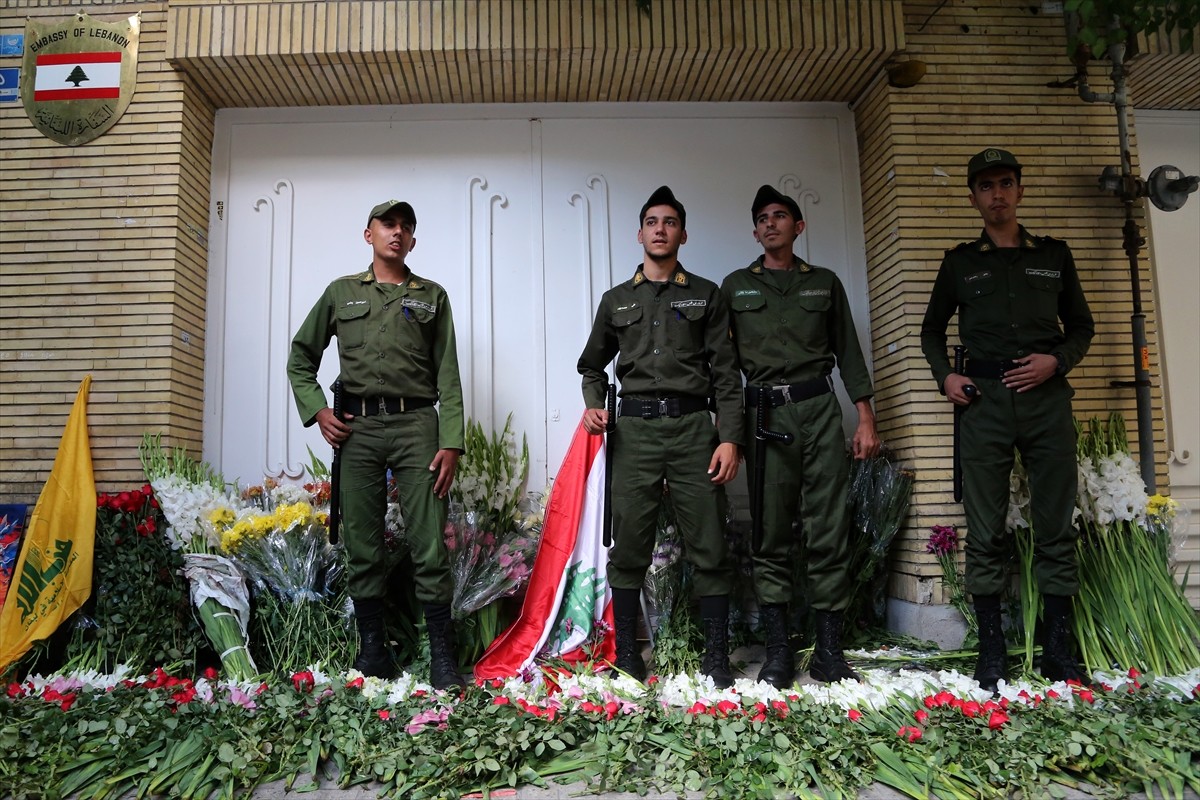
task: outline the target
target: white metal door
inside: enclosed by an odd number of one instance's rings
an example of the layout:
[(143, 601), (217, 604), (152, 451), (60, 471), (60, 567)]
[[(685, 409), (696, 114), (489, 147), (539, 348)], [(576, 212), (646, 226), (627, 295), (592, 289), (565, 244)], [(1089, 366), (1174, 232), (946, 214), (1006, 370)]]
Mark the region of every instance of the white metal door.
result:
[[(668, 183), (688, 209), (688, 241), (680, 252), (685, 267), (717, 281), (757, 256), (748, 206), (758, 185), (769, 182), (798, 198), (809, 224), (799, 254), (839, 272), (849, 291), (865, 352), (869, 347), (861, 216), (852, 114), (842, 106), (757, 104), (556, 105), (220, 111), (215, 148), (205, 416), (205, 456), (231, 480), (258, 482), (263, 476), (298, 477), (310, 448), (327, 461), (328, 449), (315, 429), (300, 428), (284, 370), (291, 336), (330, 279), (366, 268), (371, 254), (361, 236), (370, 207), (387, 198), (410, 201), (418, 214), (417, 245), (407, 262), (414, 272), (446, 286), (454, 309), (468, 415), (497, 430), (511, 411), (516, 429), (529, 437), (532, 489), (556, 471), (583, 409), (576, 364), (601, 292), (632, 274), (642, 254), (636, 240), (638, 208), (655, 187)], [(324, 386), (336, 377), (336, 351), (331, 347), (320, 374)]]

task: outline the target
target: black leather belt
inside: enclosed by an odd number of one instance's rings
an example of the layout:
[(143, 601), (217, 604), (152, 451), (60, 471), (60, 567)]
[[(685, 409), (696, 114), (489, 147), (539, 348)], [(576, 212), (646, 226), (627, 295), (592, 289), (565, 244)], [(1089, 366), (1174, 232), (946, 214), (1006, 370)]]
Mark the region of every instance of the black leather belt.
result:
[(1019, 366), (1011, 360), (991, 361), (975, 359), (969, 359), (965, 366), (963, 374), (967, 377), (1000, 380), (1005, 372), (1015, 369)]
[[(829, 375), (797, 383), (770, 387), (768, 406), (773, 408), (792, 403), (797, 403), (832, 392), (833, 388), (831, 376)], [(746, 387), (746, 407), (756, 407), (758, 400), (758, 390), (754, 387)]]
[(709, 404), (707, 398), (695, 396), (681, 396), (665, 398), (649, 399), (629, 397), (621, 400), (618, 416), (639, 417), (646, 419), (653, 419), (663, 417), (677, 418), (687, 414), (708, 410)]
[(436, 400), (427, 398), (377, 397), (363, 397), (346, 393), (343, 404), (343, 411), (354, 416), (371, 416), (381, 414), (395, 414), (433, 406)]

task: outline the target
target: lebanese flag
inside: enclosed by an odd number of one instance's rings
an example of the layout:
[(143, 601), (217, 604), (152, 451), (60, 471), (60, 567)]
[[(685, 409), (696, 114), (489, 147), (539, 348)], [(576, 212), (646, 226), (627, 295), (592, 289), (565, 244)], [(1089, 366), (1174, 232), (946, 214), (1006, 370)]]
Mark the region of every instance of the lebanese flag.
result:
[(34, 102), (97, 99), (118, 99), (120, 95), (120, 78), (122, 54), (119, 50), (110, 52), (49, 54), (36, 56)]
[(611, 597), (606, 576), (607, 552), (602, 543), (602, 527), (605, 463), (604, 436), (588, 434), (580, 423), (553, 485), (545, 513), (542, 537), (519, 618), (494, 641), (475, 665), (474, 674), (478, 680), (518, 675), (538, 658), (558, 658), (569, 663), (613, 661), (615, 654)]

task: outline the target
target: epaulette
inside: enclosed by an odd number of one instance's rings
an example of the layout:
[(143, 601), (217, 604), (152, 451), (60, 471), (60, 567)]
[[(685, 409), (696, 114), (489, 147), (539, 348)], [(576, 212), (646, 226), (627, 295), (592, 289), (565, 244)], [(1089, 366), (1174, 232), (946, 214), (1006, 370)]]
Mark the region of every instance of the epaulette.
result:
[(962, 242), (949, 250), (945, 251), (947, 254), (960, 251), (971, 247), (978, 244), (978, 240), (971, 241)]

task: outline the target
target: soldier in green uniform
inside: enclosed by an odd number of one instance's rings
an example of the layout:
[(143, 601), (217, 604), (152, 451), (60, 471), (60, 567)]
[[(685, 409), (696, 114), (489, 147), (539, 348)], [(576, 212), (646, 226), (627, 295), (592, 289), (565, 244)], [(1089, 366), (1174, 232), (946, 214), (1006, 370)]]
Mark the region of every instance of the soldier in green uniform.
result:
[(846, 504), (849, 479), (840, 405), (834, 393), (831, 375), (835, 363), (858, 412), (858, 423), (850, 445), (854, 459), (875, 457), (880, 448), (871, 401), (872, 384), (857, 337), (844, 287), (832, 270), (808, 264), (793, 254), (793, 243), (806, 227), (796, 200), (764, 184), (753, 199), (754, 236), (765, 252), (753, 263), (728, 275), (721, 287), (733, 310), (733, 330), (741, 368), (747, 379), (748, 461), (755, 464), (755, 448), (765, 445), (752, 437), (757, 413), (757, 387), (769, 387), (768, 428), (795, 435), (791, 446), (768, 442), (764, 476), (750, 474), (750, 481), (764, 481), (763, 536), (760, 550), (753, 557), (755, 588), (766, 635), (767, 653), (758, 679), (783, 689), (794, 681), (794, 661), (788, 641), (787, 603), (792, 594), (792, 524), (799, 508), (808, 546), (807, 574), (816, 621), (816, 644), (810, 670), (811, 677), (824, 683), (860, 677), (845, 662), (841, 642), (842, 613), (850, 599), (849, 552), (849, 521)]
[[(415, 245), (416, 217), (410, 204), (389, 199), (371, 209), (363, 237), (374, 253), (368, 270), (332, 281), (294, 336), (287, 371), (303, 425), (318, 424), (324, 439), (341, 452), (341, 504), (348, 569), (348, 589), (354, 603), (361, 644), (354, 667), (368, 675), (387, 677), (393, 672), (386, 651), (383, 613), (387, 578), (383, 540), (388, 467), (396, 478), (415, 570), (416, 595), (424, 605), (431, 650), (431, 684), (438, 689), (464, 685), (454, 659), (450, 605), (454, 585), (443, 534), (447, 513), (447, 497), (464, 444), (463, 401), (451, 308), (444, 288), (412, 273), (404, 261)], [(329, 407), (316, 377), (324, 351), (336, 335), (345, 402), (341, 421)]]
[[(732, 564), (723, 533), (724, 484), (735, 477), (744, 440), (740, 380), (729, 335), (729, 310), (715, 283), (686, 271), (678, 260), (678, 249), (686, 240), (685, 209), (666, 185), (655, 191), (640, 210), (638, 238), (645, 254), (633, 277), (606, 292), (601, 299), (589, 339), (578, 362), (586, 408), (582, 424), (589, 433), (598, 434), (605, 430), (606, 367), (615, 357), (621, 397), (619, 419), (608, 443), (614, 450), (612, 495), (614, 540), (606, 570), (612, 593), (617, 652), (616, 667), (641, 680), (647, 672), (636, 643), (640, 592), (651, 557), (664, 478), (669, 485), (688, 560), (693, 566), (705, 636), (704, 672), (722, 689), (732, 684), (727, 637)], [(709, 405), (715, 396), (717, 420), (714, 428)]]
[[(966, 171), (970, 202), (985, 223), (980, 237), (948, 251), (942, 262), (921, 328), (921, 347), (942, 393), (962, 410), (960, 437), (964, 503), (969, 534), (966, 555), (966, 584), (974, 599), (981, 640), (974, 679), (991, 692), (1007, 677), (1006, 649), (1001, 623), (1000, 595), (1007, 579), (1008, 544), (1005, 533), (1014, 448), (1019, 451), (1029, 477), (1037, 581), (1044, 598), (1046, 636), (1041, 663), (1042, 675), (1051, 680), (1088, 680), (1071, 651), (1070, 624), (1072, 600), (1078, 589), (1073, 513), (1077, 489), (1076, 440), (1071, 405), (1073, 391), (1066, 377), (1085, 355), (1094, 334), (1094, 324), (1069, 247), (1059, 240), (1030, 234), (1017, 220), (1017, 208), (1023, 197), (1022, 166), (1010, 152), (990, 147), (971, 158)], [(947, 354), (947, 324), (957, 311), (960, 338), (968, 351), (964, 374), (954, 373)], [(972, 401), (963, 388), (973, 385), (979, 394)]]

